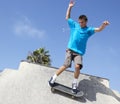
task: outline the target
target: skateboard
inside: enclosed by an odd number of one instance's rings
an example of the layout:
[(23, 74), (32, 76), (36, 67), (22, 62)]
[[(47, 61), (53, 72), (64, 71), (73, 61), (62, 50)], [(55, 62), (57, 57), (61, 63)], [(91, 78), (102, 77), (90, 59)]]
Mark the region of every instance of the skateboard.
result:
[(59, 91), (68, 95), (69, 95), (74, 99), (75, 98), (79, 98), (83, 96), (84, 95), (83, 91), (78, 91), (78, 93), (76, 94), (72, 92), (72, 88), (68, 87), (58, 83), (55, 83), (53, 88), (52, 86), (51, 89), (51, 90), (54, 94), (55, 91)]

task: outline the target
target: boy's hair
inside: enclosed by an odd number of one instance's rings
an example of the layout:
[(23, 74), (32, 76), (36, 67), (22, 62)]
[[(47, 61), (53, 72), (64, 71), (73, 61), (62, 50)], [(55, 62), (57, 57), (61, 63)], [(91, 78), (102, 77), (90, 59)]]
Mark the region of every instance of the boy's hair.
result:
[(86, 15), (81, 15), (80, 14), (79, 19), (84, 19), (87, 23), (88, 19)]

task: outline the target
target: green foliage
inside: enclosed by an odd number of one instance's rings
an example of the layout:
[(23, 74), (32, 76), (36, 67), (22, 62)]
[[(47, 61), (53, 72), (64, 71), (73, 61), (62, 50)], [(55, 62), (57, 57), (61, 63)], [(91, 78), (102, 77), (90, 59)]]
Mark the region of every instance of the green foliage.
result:
[(29, 53), (31, 54), (27, 56), (27, 60), (30, 62), (44, 65), (49, 66), (51, 66), (51, 59), (50, 58), (49, 51), (46, 51), (45, 48), (40, 48), (36, 50), (31, 53)]

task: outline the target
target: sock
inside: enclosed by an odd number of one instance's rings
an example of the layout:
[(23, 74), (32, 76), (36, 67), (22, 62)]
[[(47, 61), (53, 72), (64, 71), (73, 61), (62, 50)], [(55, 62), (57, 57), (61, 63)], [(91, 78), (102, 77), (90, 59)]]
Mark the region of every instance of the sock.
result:
[(52, 83), (54, 83), (57, 77), (57, 75), (55, 73), (54, 76), (51, 78), (53, 78), (51, 82)]
[(77, 83), (78, 81), (78, 79), (74, 78), (73, 83)]

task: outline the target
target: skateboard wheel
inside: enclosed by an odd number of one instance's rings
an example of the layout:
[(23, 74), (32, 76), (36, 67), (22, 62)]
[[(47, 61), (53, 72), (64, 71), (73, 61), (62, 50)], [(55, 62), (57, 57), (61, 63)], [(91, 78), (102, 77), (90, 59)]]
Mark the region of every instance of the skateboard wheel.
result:
[(50, 89), (52, 90), (50, 91), (55, 92), (55, 89), (53, 88)]
[(84, 95), (85, 94), (81, 91), (80, 93), (82, 97)]
[(72, 96), (72, 100), (73, 99), (76, 97)]

